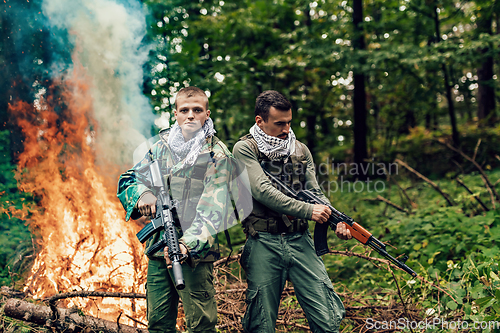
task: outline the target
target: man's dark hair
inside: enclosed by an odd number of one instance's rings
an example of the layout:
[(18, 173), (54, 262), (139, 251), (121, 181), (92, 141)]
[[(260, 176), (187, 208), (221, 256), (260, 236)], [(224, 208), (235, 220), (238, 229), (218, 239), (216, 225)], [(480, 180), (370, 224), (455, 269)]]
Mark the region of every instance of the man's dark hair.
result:
[(185, 97), (203, 96), (205, 98), (206, 102), (206, 107), (207, 111), (209, 109), (209, 105), (208, 98), (204, 91), (201, 89), (197, 87), (193, 86), (189, 86), (189, 87), (182, 88), (177, 94), (175, 100), (175, 106), (177, 109), (177, 98), (182, 96)]
[(267, 122), (269, 114), (270, 107), (273, 107), (281, 111), (287, 111), (291, 109), (292, 105), (284, 95), (279, 92), (272, 90), (262, 92), (256, 99), (255, 112), (255, 116), (259, 115), (265, 122)]

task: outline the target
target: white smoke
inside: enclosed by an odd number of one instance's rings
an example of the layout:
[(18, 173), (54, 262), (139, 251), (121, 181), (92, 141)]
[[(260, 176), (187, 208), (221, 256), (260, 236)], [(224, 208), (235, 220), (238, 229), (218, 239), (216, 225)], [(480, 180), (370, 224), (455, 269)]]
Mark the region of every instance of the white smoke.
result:
[(124, 169), (132, 165), (132, 155), (134, 150), (149, 134), (154, 118), (148, 99), (142, 94), (143, 74), (142, 66), (146, 62), (149, 49), (141, 44), (146, 32), (146, 22), (145, 13), (140, 2), (135, 0), (124, 1), (102, 0), (43, 0), (43, 12), (51, 26), (71, 35), (71, 44), (67, 47), (73, 49), (73, 60), (81, 63), (91, 79), (94, 116), (98, 123), (97, 136), (98, 162), (111, 162), (116, 165), (121, 165)]

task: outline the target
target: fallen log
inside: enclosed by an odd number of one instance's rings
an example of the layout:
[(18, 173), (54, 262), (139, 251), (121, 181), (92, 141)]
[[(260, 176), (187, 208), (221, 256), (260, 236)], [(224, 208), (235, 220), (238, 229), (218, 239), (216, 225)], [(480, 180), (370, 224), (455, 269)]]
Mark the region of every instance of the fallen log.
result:
[(0, 295), (10, 298), (25, 298), (27, 295), (28, 297), (27, 293), (11, 288), (7, 286), (4, 286), (0, 287)]
[(51, 309), (50, 307), (31, 303), (17, 299), (12, 298), (7, 300), (4, 307), (4, 314), (12, 318), (50, 327), (55, 328), (56, 331), (72, 332), (92, 332), (115, 333), (147, 333), (147, 329), (140, 329), (125, 325), (118, 322), (114, 322), (90, 316), (83, 315), (78, 311), (73, 309), (55, 308)]
[(147, 295), (139, 293), (133, 293), (111, 292), (89, 291), (77, 291), (71, 292), (66, 293), (56, 294), (50, 297), (45, 298), (42, 300), (47, 302), (52, 303), (58, 300), (66, 298), (77, 297), (90, 297), (94, 296), (101, 297), (106, 297), (129, 298), (141, 298), (145, 299)]

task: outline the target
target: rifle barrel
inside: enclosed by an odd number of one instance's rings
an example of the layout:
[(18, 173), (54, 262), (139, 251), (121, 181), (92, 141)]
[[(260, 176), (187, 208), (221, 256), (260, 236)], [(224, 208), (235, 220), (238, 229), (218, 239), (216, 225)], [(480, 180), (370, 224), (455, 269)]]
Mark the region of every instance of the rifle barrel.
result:
[[(392, 256), (385, 250), (385, 244), (383, 249), (378, 245), (376, 244), (372, 241), (371, 241), (366, 244), (369, 246), (377, 252), (382, 256), (387, 259), (395, 265), (402, 269), (414, 277), (416, 277), (417, 273), (415, 272), (408, 266)], [(376, 238), (372, 238), (379, 242)]]

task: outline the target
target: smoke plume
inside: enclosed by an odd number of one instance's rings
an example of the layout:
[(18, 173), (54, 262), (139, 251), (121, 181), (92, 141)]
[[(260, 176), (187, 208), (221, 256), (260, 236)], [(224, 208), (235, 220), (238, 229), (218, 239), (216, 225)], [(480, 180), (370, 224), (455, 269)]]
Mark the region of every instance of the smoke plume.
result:
[(54, 75), (59, 74), (62, 67), (71, 72), (75, 65), (81, 64), (85, 70), (90, 82), (94, 115), (97, 125), (95, 136), (96, 140), (97, 162), (102, 166), (111, 164), (118, 165), (124, 169), (132, 165), (132, 154), (136, 146), (145, 140), (144, 135), (148, 136), (154, 120), (154, 116), (147, 98), (142, 94), (143, 72), (142, 65), (146, 62), (149, 48), (142, 44), (146, 29), (145, 13), (139, 1), (87, 0), (44, 0), (42, 6), (43, 13), (51, 30), (53, 37), (68, 42), (67, 49), (72, 49), (72, 64), (54, 63), (52, 67)]

